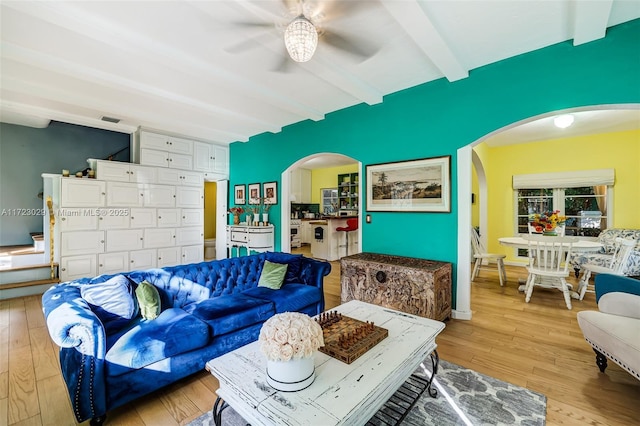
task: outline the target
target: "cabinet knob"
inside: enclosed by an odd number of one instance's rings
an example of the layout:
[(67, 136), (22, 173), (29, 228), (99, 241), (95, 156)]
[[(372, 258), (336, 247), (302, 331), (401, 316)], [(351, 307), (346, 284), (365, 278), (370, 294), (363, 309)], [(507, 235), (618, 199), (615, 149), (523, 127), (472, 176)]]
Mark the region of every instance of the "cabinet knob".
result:
[(61, 220), (64, 221), (67, 219), (64, 217), (62, 217)]
[(133, 264), (134, 262), (134, 260), (131, 260), (130, 263)]
[(101, 192), (101, 195), (105, 195), (105, 192)]
[(103, 267), (103, 264), (99, 264), (99, 267)]
[(99, 220), (103, 220), (103, 217), (99, 217)]
[(65, 271), (66, 271), (66, 268), (63, 268), (60, 270)]
[(143, 239), (144, 238), (140, 237), (140, 241), (143, 241)]
[(172, 159), (170, 157), (169, 162), (172, 162)]
[(132, 216), (131, 219), (132, 220), (136, 219)]
[(104, 243), (104, 240), (99, 241), (102, 243)]
[(158, 216), (158, 219), (161, 220), (162, 219), (161, 216)]

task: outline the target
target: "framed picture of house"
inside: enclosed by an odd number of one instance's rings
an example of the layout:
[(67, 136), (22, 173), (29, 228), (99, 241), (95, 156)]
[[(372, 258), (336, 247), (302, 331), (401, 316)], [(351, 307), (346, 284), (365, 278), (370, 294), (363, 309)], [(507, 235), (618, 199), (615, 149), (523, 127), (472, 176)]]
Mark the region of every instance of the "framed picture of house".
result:
[(366, 165), (366, 211), (411, 212), (450, 212), (451, 185), (450, 164), (451, 156), (442, 156), (408, 161)]
[(277, 182), (268, 182), (263, 184), (263, 195), (265, 204), (277, 204)]
[(234, 196), (235, 202), (233, 202), (237, 205), (242, 205), (246, 204), (246, 186), (243, 184), (239, 185), (235, 185), (234, 188)]
[(260, 183), (254, 183), (248, 185), (248, 204), (253, 205), (261, 204), (260, 203), (260, 196), (261, 198), (260, 191)]

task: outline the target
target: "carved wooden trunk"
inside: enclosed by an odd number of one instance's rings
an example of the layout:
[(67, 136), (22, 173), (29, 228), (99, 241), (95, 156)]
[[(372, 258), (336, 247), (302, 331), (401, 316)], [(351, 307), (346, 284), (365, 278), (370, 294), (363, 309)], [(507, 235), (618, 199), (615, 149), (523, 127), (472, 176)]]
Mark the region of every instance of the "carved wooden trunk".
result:
[(342, 304), (351, 300), (358, 300), (441, 321), (451, 316), (452, 286), (452, 267), (451, 263), (414, 258), (371, 253), (362, 253), (341, 258), (341, 298)]

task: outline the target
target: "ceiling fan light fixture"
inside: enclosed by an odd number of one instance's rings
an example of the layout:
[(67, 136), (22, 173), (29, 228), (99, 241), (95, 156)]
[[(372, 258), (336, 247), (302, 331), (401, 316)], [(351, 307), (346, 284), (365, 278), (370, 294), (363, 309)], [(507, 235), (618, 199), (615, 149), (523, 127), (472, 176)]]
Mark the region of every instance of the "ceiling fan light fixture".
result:
[(287, 27), (284, 33), (284, 37), (285, 45), (290, 56), (295, 62), (306, 62), (311, 59), (316, 49), (318, 41), (318, 34), (314, 25), (304, 16), (300, 15), (291, 22)]

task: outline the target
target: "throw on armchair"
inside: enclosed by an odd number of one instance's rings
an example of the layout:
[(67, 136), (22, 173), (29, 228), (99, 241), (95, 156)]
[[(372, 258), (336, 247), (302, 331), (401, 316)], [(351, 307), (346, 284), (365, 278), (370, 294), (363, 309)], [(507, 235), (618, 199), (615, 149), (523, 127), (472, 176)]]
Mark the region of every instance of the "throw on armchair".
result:
[(636, 276), (640, 275), (640, 229), (625, 229), (613, 228), (602, 231), (598, 237), (598, 242), (604, 245), (600, 251), (591, 253), (585, 252), (573, 252), (570, 256), (569, 261), (575, 272), (576, 279), (580, 275), (581, 265), (588, 263), (606, 267), (610, 264), (615, 245), (616, 238), (633, 239), (637, 242), (635, 249), (631, 253), (628, 259), (625, 267), (623, 267), (622, 273), (627, 276)]
[(601, 274), (595, 277), (596, 297), (599, 311), (582, 311), (577, 314), (578, 323), (587, 342), (592, 346), (596, 356), (596, 363), (602, 373), (607, 368), (607, 358), (612, 360), (640, 381), (640, 280), (628, 277), (609, 274)]

